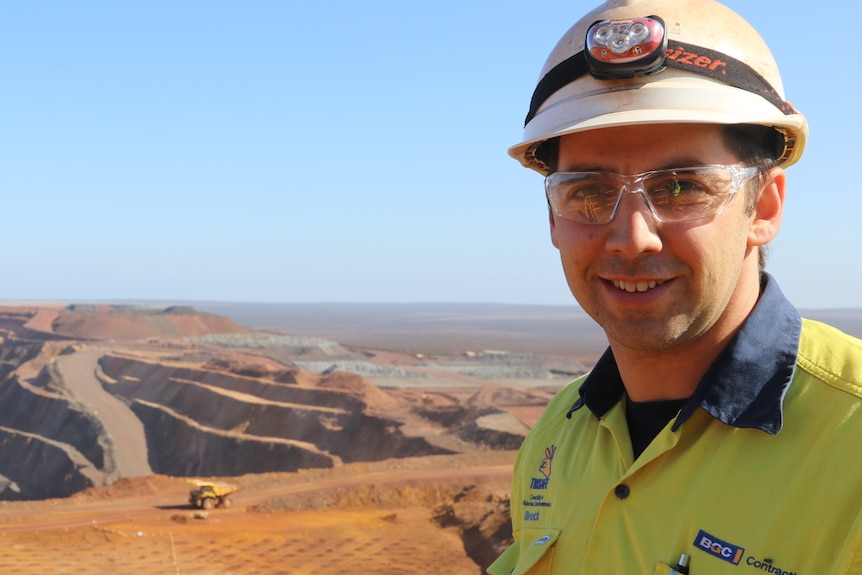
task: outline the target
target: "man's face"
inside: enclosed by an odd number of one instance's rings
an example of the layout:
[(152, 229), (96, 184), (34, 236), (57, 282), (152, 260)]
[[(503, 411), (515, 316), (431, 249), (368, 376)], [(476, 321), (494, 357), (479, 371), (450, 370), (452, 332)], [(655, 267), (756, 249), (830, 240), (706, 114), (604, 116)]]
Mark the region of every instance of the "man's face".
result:
[[(750, 245), (749, 233), (753, 216), (745, 213), (744, 188), (736, 195), (724, 213), (699, 220), (662, 223), (654, 219), (640, 194), (626, 194), (613, 221), (596, 225), (576, 223), (551, 214), (552, 241), (559, 250), (568, 284), (579, 304), (603, 327), (612, 343), (643, 351), (664, 350), (695, 341), (718, 325), (723, 333), (737, 329), (756, 300), (759, 283), (756, 250)], [(609, 128), (565, 136), (560, 139), (559, 171), (602, 171), (631, 174), (660, 169), (713, 164), (735, 164), (740, 161), (726, 148), (720, 127), (710, 125), (683, 125), (638, 126)]]

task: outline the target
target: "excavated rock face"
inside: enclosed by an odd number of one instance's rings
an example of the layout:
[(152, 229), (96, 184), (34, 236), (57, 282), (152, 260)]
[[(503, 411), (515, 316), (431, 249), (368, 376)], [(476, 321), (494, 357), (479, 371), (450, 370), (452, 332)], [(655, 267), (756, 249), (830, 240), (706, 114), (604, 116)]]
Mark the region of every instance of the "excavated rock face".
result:
[[(68, 449), (64, 444), (46, 439), (42, 436), (20, 432), (6, 428), (0, 428), (0, 456), (6, 463), (0, 468), (3, 478), (0, 482), (0, 500), (27, 500), (69, 496), (78, 491), (93, 486), (99, 475), (98, 469), (92, 473), (86, 473), (81, 470), (88, 467), (93, 470), (92, 463), (85, 459), (78, 453)], [(6, 454), (15, 454), (14, 460), (7, 459)]]
[(203, 428), (192, 420), (178, 415), (163, 406), (136, 400), (131, 408), (144, 424), (147, 436), (147, 444), (155, 447), (150, 451), (149, 462), (154, 471), (161, 474), (177, 476), (233, 476), (241, 473), (262, 473), (276, 471), (293, 471), (304, 468), (331, 468), (334, 463), (333, 457), (310, 446), (276, 438), (261, 438)]
[(454, 529), (461, 538), (468, 556), (484, 570), (512, 543), (512, 534), (509, 498), (505, 493), (493, 493), (483, 488), (472, 485), (466, 487), (454, 497), (453, 501), (444, 503), (436, 507), (433, 513), (432, 520), (441, 527)]
[(7, 340), (0, 348), (0, 439), (0, 500), (33, 499), (67, 496), (87, 487), (104, 484), (112, 472), (112, 464), (106, 453), (107, 441), (96, 419), (65, 393), (50, 365), (43, 366), (34, 377), (24, 380), (14, 371), (28, 362), (40, 363), (39, 359), (45, 350), (44, 342)]
[[(362, 390), (375, 387), (366, 382), (340, 388), (308, 387), (279, 383), (272, 379), (285, 379), (283, 373), (268, 374), (269, 380), (237, 374), (248, 369), (231, 369), (227, 372), (201, 368), (175, 368), (157, 363), (109, 355), (100, 360), (102, 372), (110, 382), (104, 388), (127, 401), (144, 425), (150, 450), (149, 463), (155, 472), (170, 475), (235, 475), (252, 472), (291, 471), (303, 468), (328, 467), (346, 462), (379, 460), (391, 457), (440, 454), (447, 451), (428, 444), (424, 438), (404, 437), (398, 421), (366, 412), (368, 404)], [(204, 367), (235, 367), (210, 361)], [(357, 375), (341, 374), (341, 378), (362, 379)], [(321, 382), (329, 376), (320, 376)]]
[(37, 357), (45, 345), (41, 342), (6, 340), (0, 346), (0, 381), (4, 380), (13, 371), (23, 364)]

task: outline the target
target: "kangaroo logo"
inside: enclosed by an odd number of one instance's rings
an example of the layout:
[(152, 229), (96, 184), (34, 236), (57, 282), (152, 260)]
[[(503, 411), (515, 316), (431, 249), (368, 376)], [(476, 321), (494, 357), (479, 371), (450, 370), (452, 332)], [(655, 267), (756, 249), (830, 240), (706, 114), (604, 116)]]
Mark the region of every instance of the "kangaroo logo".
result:
[(554, 457), (556, 450), (556, 446), (553, 445), (545, 449), (545, 457), (542, 461), (538, 469), (544, 476), (544, 477), (549, 479), (552, 472), (552, 461)]
[[(547, 490), (549, 487), (550, 478), (552, 471), (552, 463), (556, 450), (556, 446), (545, 447), (545, 456), (538, 467), (542, 477), (531, 477), (530, 488), (534, 490)], [(550, 504), (543, 501), (543, 496), (539, 495), (531, 495), (531, 505), (550, 506)], [(538, 520), (538, 514), (536, 514), (536, 518), (530, 520)]]

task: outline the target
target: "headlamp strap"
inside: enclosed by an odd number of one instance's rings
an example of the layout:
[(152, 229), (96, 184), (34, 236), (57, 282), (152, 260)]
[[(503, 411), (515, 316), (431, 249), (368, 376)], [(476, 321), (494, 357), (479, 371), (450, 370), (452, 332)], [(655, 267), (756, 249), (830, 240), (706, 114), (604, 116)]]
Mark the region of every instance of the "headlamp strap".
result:
[[(703, 75), (741, 89), (757, 94), (770, 102), (786, 115), (797, 113), (790, 103), (783, 100), (767, 80), (752, 68), (743, 62), (725, 54), (711, 49), (669, 40), (664, 59), (664, 66), (654, 73), (660, 73), (665, 67), (669, 67)], [(543, 103), (555, 92), (590, 72), (583, 50), (555, 66), (541, 79), (532, 96), (530, 108), (525, 120), (525, 125), (531, 121)]]

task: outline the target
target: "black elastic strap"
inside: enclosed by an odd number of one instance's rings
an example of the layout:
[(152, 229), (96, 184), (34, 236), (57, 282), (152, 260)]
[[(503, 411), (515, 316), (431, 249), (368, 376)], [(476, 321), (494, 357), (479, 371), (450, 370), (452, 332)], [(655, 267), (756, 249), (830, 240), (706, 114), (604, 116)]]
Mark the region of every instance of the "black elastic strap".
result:
[[(782, 99), (765, 78), (745, 63), (720, 52), (702, 47), (669, 40), (665, 60), (666, 66), (703, 75), (761, 96), (770, 102), (786, 115), (797, 113), (792, 105)], [(541, 79), (534, 92), (525, 121), (525, 126), (535, 115), (543, 103), (558, 90), (588, 73), (589, 69), (583, 50), (560, 63), (552, 69)]]
[(572, 82), (585, 75), (590, 71), (583, 51), (581, 51), (558, 64), (547, 73), (540, 81), (534, 91), (530, 104), (530, 108), (525, 120), (525, 126), (530, 122), (544, 102), (557, 91)]

